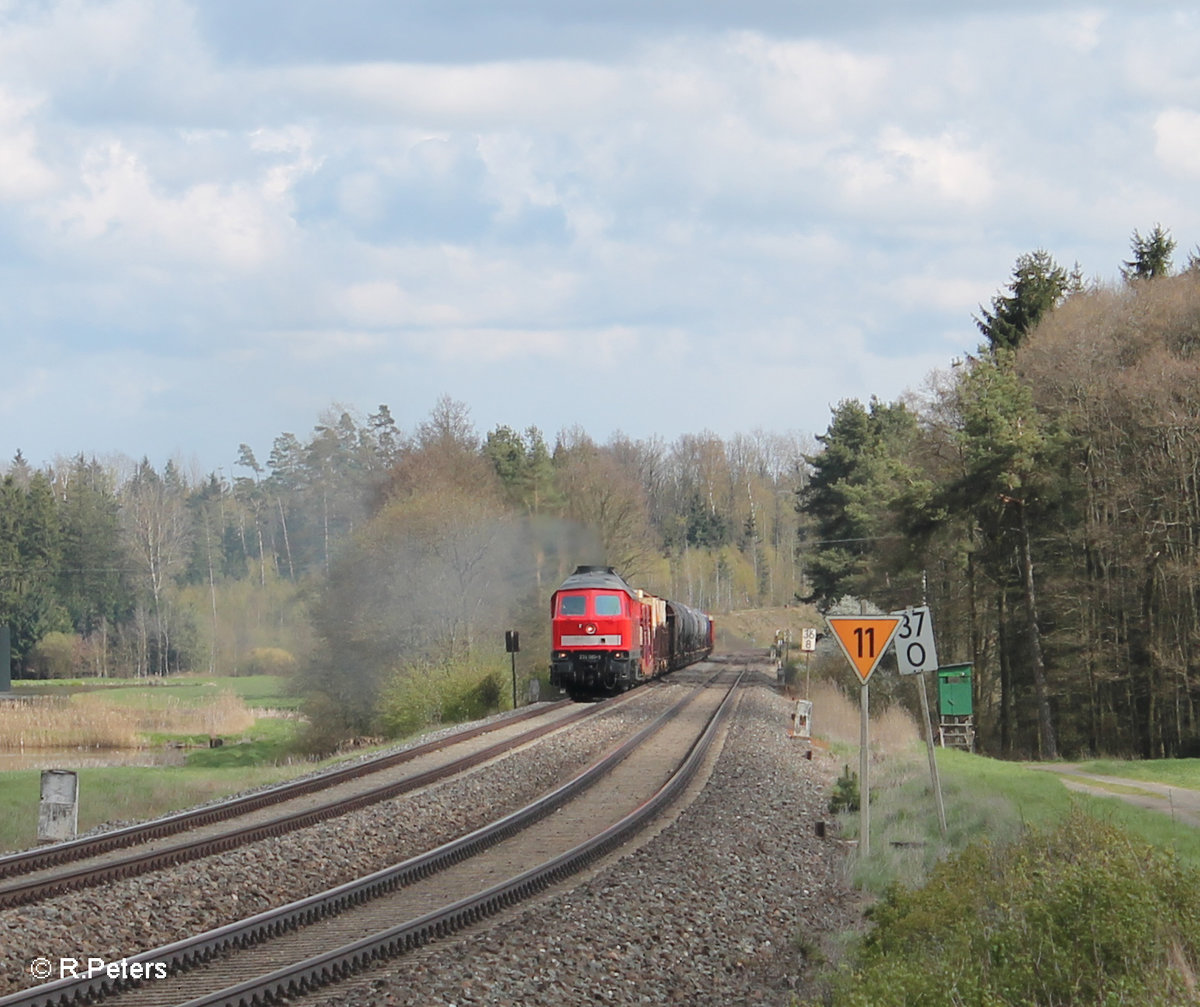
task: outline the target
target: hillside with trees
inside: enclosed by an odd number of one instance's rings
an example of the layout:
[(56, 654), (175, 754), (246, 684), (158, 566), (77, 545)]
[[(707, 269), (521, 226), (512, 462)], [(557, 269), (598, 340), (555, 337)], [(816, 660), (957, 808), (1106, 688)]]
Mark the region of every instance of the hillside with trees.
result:
[(901, 402), (839, 403), (797, 504), (805, 519), (801, 550), (812, 600), (825, 609), (843, 597), (866, 597), (887, 610), (927, 599), (934, 613), (942, 662), (973, 662), (980, 743), (991, 754), (1047, 758), (1090, 752), (1158, 757), (1200, 754), (1197, 683), (1200, 612), (1200, 265), (1194, 252), (1178, 274), (1170, 267), (1174, 241), (1158, 226), (1146, 238), (1135, 232), (1120, 286), (1086, 285), (1041, 250), (1018, 259), (1010, 284), (976, 320), (984, 342), (977, 351), (931, 379), (924, 395)]

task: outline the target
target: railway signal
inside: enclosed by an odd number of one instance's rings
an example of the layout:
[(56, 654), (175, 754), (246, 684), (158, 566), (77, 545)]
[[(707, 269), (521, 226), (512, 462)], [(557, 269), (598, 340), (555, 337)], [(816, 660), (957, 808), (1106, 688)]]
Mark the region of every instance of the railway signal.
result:
[(506, 651), (511, 655), (512, 671), (513, 709), (517, 710), (517, 680), (515, 662), (516, 653), (519, 652), (519, 630), (505, 630), (505, 639)]

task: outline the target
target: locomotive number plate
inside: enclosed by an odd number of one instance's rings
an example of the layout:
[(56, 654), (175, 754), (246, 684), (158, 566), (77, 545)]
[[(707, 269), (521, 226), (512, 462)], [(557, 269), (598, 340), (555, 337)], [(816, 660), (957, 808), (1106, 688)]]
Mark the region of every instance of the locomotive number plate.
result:
[(563, 647), (582, 646), (622, 646), (622, 637), (619, 633), (610, 635), (563, 635), (560, 642)]

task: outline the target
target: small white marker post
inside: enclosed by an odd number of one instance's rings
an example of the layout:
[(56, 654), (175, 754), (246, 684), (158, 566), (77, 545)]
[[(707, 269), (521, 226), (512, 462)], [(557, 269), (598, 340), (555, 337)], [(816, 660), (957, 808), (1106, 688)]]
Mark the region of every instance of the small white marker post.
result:
[(811, 694), (810, 661), (812, 654), (816, 649), (817, 630), (814, 628), (804, 628), (802, 631), (802, 650), (805, 655), (806, 681), (805, 692), (805, 698), (811, 699)]
[(39, 843), (51, 843), (74, 839), (77, 833), (78, 801), (78, 782), (76, 772), (68, 770), (53, 769), (42, 771), (37, 838)]
[(869, 768), (869, 704), (868, 681), (902, 622), (898, 616), (826, 616), (827, 623), (847, 659), (860, 677), (862, 685), (860, 707), (860, 856), (867, 857), (870, 849)]

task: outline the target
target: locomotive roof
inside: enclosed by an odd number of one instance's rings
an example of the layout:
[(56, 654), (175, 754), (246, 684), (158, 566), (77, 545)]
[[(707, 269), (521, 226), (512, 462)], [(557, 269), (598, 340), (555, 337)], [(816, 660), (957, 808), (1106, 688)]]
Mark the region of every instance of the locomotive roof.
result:
[(600, 589), (623, 591), (632, 596), (636, 596), (632, 588), (616, 573), (614, 568), (603, 566), (579, 566), (560, 586), (559, 590)]

